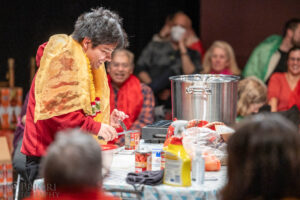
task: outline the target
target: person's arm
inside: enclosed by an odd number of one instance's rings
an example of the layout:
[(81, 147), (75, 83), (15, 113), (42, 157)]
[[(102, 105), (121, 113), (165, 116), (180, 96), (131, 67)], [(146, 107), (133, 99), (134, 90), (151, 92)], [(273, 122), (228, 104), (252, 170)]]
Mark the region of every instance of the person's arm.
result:
[(280, 80), (280, 74), (276, 73), (274, 73), (271, 77), (268, 86), (268, 103), (271, 107), (271, 112), (277, 112), (278, 110), (279, 97), (281, 94), (280, 87), (281, 89)]
[(188, 50), (183, 40), (180, 40), (179, 43), (180, 57), (181, 55), (182, 68), (183, 74), (192, 74), (195, 70), (196, 68), (188, 54)]
[(150, 87), (149, 87), (144, 84), (142, 84), (143, 101), (143, 105), (139, 115), (135, 122), (134, 122), (130, 128), (132, 130), (139, 130), (146, 125), (151, 124), (154, 122), (154, 110), (155, 102), (153, 93)]
[(274, 97), (272, 97), (269, 101), (268, 103), (271, 107), (271, 112), (277, 112), (278, 99)]
[(78, 110), (73, 112), (58, 116), (53, 117), (49, 119), (47, 119), (49, 123), (50, 123), (54, 126), (56, 126), (57, 131), (66, 129), (79, 127), (81, 129), (92, 134), (96, 135), (101, 136), (107, 141), (114, 139), (117, 135), (116, 131), (112, 126), (104, 124), (94, 121), (94, 119), (90, 116), (86, 116), (83, 111), (84, 110)]

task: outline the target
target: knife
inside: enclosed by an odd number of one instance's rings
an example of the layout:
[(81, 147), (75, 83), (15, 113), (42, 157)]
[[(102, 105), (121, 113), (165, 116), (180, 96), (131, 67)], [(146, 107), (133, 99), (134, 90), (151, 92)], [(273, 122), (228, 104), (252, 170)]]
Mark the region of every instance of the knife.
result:
[(119, 121), (120, 124), (124, 131), (127, 131), (127, 128), (123, 121)]
[[(120, 124), (124, 131), (119, 133), (118, 132), (118, 136), (126, 134), (128, 131), (126, 126), (123, 121), (119, 121)], [(99, 141), (100, 140), (104, 140), (105, 139), (101, 136), (98, 136)]]

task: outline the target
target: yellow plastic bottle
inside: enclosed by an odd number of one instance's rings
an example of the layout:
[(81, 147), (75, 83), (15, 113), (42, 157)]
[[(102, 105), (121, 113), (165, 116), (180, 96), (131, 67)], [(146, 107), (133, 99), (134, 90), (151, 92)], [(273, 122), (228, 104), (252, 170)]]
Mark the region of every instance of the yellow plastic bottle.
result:
[(191, 186), (191, 173), (190, 175), (191, 167), (191, 160), (189, 156), (184, 149), (182, 145), (183, 144), (174, 144), (170, 143), (167, 147), (164, 147), (165, 153), (165, 168), (163, 182), (165, 184), (175, 186)]

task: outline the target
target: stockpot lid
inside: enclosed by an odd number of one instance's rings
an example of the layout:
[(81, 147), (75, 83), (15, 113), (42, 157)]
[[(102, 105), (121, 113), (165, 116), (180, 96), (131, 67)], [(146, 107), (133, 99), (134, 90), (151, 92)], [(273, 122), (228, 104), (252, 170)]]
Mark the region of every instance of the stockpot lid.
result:
[(173, 76), (169, 77), (169, 80), (179, 82), (192, 82), (190, 83), (197, 82), (216, 83), (237, 82), (240, 78), (239, 76), (231, 75), (213, 74), (194, 74), (192, 75), (183, 75)]

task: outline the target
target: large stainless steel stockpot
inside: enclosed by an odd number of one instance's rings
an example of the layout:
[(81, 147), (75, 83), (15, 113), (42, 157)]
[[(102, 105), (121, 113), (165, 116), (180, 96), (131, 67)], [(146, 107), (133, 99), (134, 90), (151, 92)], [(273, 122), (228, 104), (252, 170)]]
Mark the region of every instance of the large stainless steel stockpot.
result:
[(174, 118), (187, 120), (196, 119), (206, 120), (210, 122), (219, 121), (223, 122), (229, 125), (235, 122), (236, 115), (237, 93), (237, 85), (239, 78), (238, 76), (226, 75), (194, 74), (196, 75), (184, 75), (168, 77), (171, 81), (172, 110), (172, 117)]

